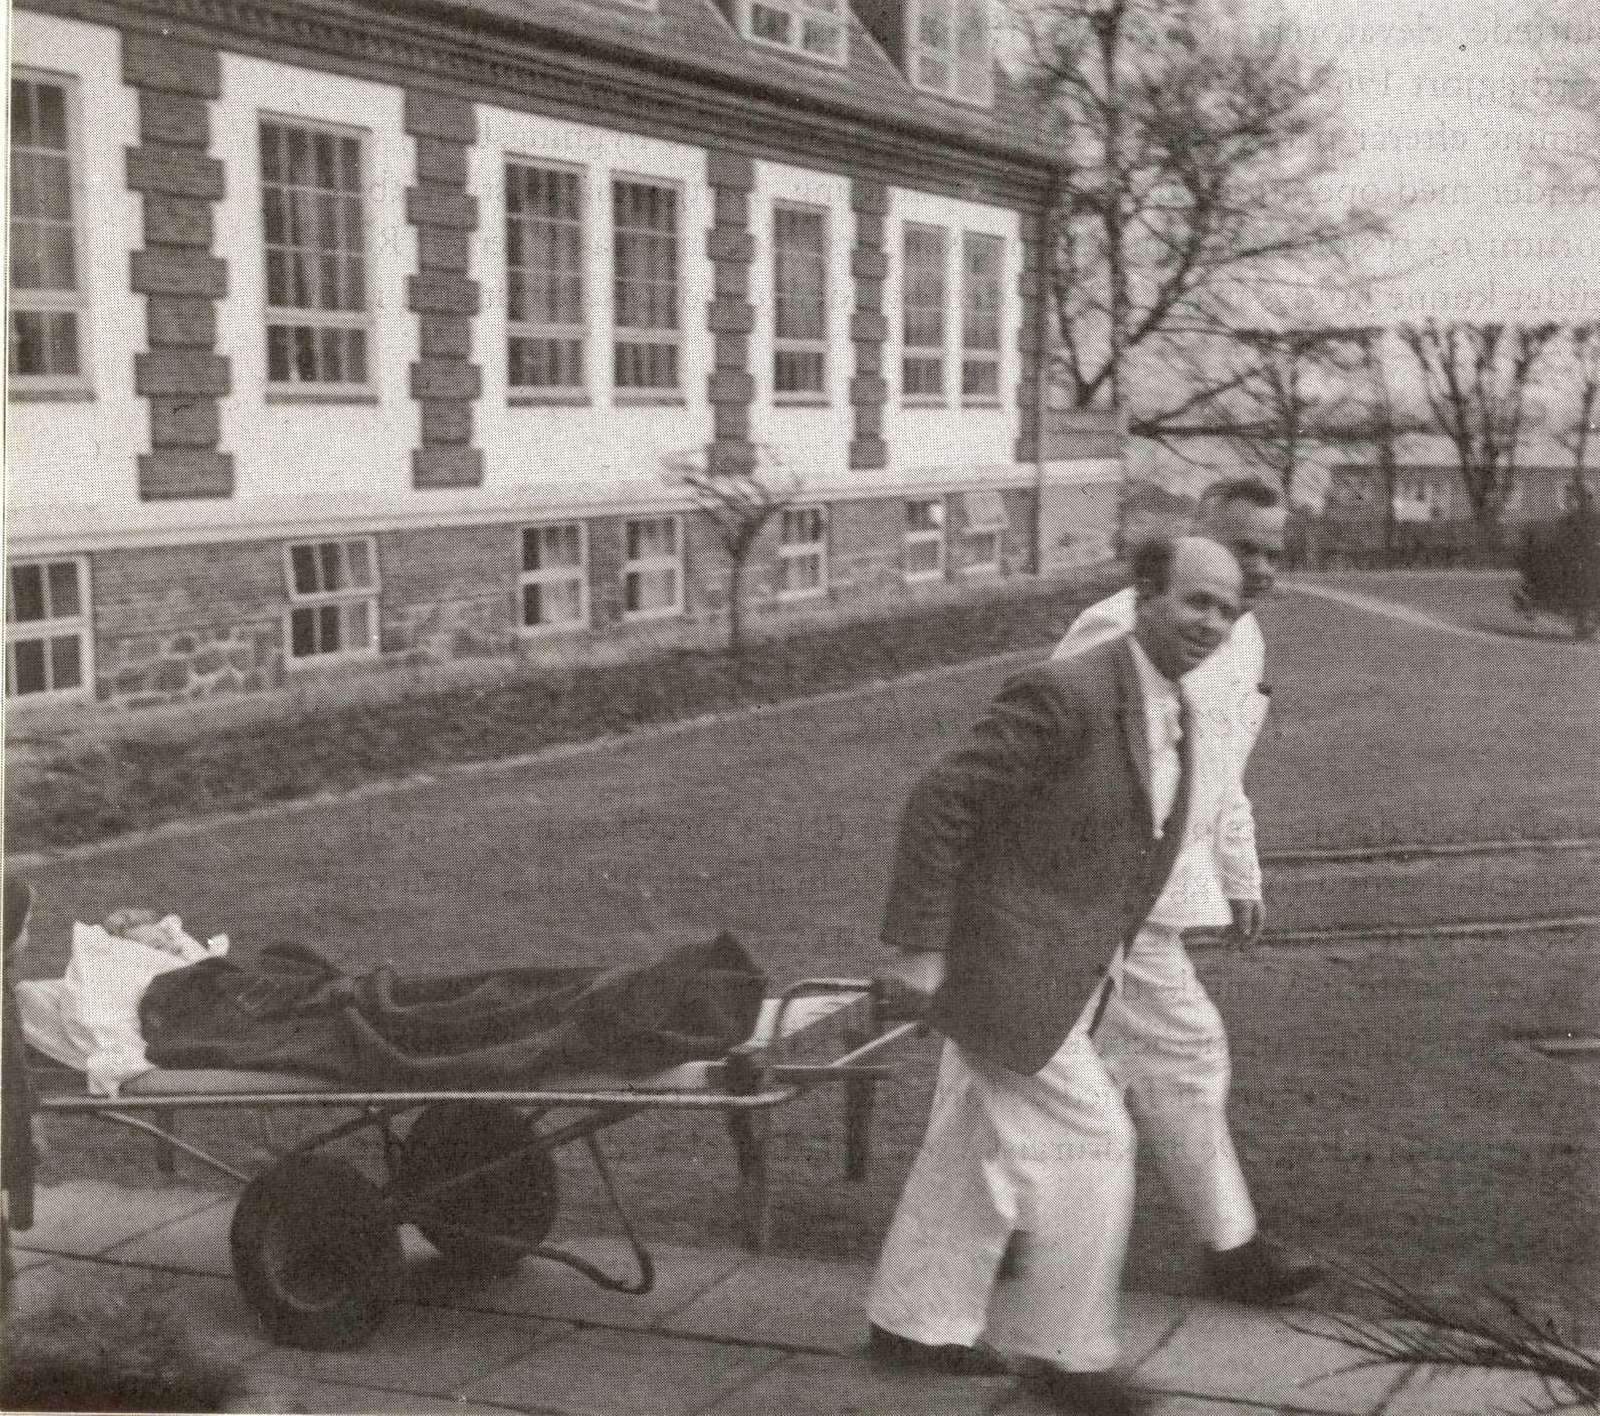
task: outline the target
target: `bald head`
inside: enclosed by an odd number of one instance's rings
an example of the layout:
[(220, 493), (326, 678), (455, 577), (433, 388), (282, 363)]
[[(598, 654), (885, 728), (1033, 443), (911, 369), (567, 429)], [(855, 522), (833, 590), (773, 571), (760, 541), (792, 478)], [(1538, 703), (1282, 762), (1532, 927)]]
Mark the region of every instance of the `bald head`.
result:
[(1216, 541), (1204, 536), (1186, 536), (1175, 540), (1147, 542), (1135, 553), (1133, 569), (1137, 602), (1135, 636), (1157, 669), (1174, 681), (1203, 662), (1226, 638), (1241, 611), (1242, 570), (1230, 550)]

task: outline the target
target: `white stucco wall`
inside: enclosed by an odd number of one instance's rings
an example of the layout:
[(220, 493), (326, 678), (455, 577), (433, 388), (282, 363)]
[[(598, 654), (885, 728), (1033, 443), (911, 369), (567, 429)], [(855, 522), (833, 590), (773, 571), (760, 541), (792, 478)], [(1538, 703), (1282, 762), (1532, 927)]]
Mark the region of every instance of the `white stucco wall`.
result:
[[(482, 369), (483, 395), (475, 411), (477, 439), (485, 458), (484, 502), (552, 508), (660, 496), (668, 490), (659, 473), (662, 455), (702, 451), (712, 432), (707, 380), (713, 351), (705, 320), (713, 283), (706, 239), (712, 216), (704, 150), (692, 146), (482, 105), (478, 109), (479, 140), (469, 155), (469, 188), (478, 199), (480, 221), (471, 243), (471, 271), (480, 284), (482, 312), (473, 327), (473, 359)], [(586, 356), (589, 404), (585, 407), (512, 406), (508, 384), (506, 336), (504, 163), (509, 156), (581, 166), (584, 172)], [(637, 176), (674, 183), (680, 192), (680, 402), (666, 407), (620, 404), (613, 391), (612, 176)]]
[(81, 523), (108, 509), (122, 516), (136, 500), (136, 456), (148, 448), (148, 405), (133, 393), (134, 356), (145, 344), (144, 301), (130, 292), (130, 253), (143, 245), (141, 199), (126, 189), (125, 148), (139, 144), (137, 95), (121, 82), (120, 38), (116, 30), (16, 9), (11, 16), (11, 62), (15, 66), (62, 74), (75, 79), (78, 120), (75, 173), (80, 277), (87, 301), (80, 328), (80, 345), (92, 395), (88, 399), (24, 401), (14, 397), (6, 413), (6, 515), (8, 536), (15, 542), (31, 531)]
[[(848, 483), (848, 453), (855, 423), (848, 389), (854, 373), (854, 348), (850, 338), (850, 321), (855, 302), (851, 255), (856, 237), (848, 177), (805, 168), (758, 161), (750, 206), (750, 229), (755, 239), (755, 254), (750, 270), (750, 289), (756, 317), (750, 340), (750, 368), (754, 383), (754, 401), (750, 412), (752, 441), (769, 446), (778, 460), (801, 478), (808, 489)], [(827, 358), (825, 372), (825, 401), (819, 406), (780, 406), (774, 398), (774, 209), (781, 202), (820, 208), (827, 212), (828, 254), (827, 277)]]
[[(405, 216), (405, 192), (414, 182), (414, 144), (404, 130), (401, 89), (226, 53), (222, 60), (222, 101), (212, 105), (212, 155), (224, 162), (227, 192), (216, 213), (216, 248), (228, 259), (228, 294), (218, 305), (218, 350), (231, 361), (232, 395), (222, 400), (221, 449), (234, 455), (235, 485), (230, 518), (248, 522), (300, 517), (331, 504), (390, 508), (413, 496), (411, 450), (418, 446), (420, 413), (409, 392), (410, 365), (418, 356), (417, 320), (407, 305), (407, 278), (417, 271), (416, 237)], [(369, 372), (375, 403), (269, 402), (267, 396), (264, 271), (258, 127), (262, 114), (309, 120), (362, 131), (366, 226)], [(175, 514), (212, 519), (217, 508), (191, 502), (174, 507)]]
[[(1019, 213), (1006, 208), (895, 187), (890, 189), (885, 241), (890, 266), (884, 285), (884, 307), (889, 335), (882, 351), (889, 393), (883, 420), (891, 472), (915, 475), (938, 469), (1011, 471), (1019, 420), (1017, 407), (1020, 249)], [(943, 226), (950, 234), (946, 242), (945, 371), (946, 402), (938, 407), (905, 407), (901, 393), (902, 313), (904, 226), (909, 223)], [(1005, 242), (1001, 276), (1000, 407), (963, 407), (960, 396), (961, 268), (960, 232), (965, 231), (1001, 236)]]

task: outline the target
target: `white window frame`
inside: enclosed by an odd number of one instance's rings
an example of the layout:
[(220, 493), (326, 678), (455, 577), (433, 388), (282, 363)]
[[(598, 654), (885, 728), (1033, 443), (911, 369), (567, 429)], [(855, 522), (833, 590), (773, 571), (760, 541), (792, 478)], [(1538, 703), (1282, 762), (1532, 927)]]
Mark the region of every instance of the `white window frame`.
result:
[[(58, 86), (63, 92), (70, 233), (74, 268), (74, 290), (17, 290), (9, 279), (11, 254), (8, 248), (8, 370), (13, 321), (18, 314), (58, 315), (67, 313), (76, 317), (77, 374), (8, 374), (8, 388), (13, 395), (88, 395), (92, 387), (89, 371), (91, 346), (89, 276), (82, 169), (82, 116), (78, 79), (73, 75), (19, 66), (11, 70), (11, 81)], [(7, 154), (14, 170), (15, 146)], [(15, 129), (10, 130), (10, 143), (15, 144)]]
[[(612, 319), (611, 358), (611, 384), (614, 398), (617, 402), (675, 400), (683, 397), (685, 340), (684, 333), (686, 207), (682, 184), (674, 180), (617, 170), (611, 174), (608, 189), (610, 201), (610, 284)], [(616, 289), (618, 281), (619, 226), (616, 220), (618, 186), (623, 185), (650, 187), (671, 193), (673, 202), (673, 326), (670, 330), (623, 326)], [(675, 378), (671, 384), (624, 385), (617, 380), (617, 357), (624, 344), (649, 345), (673, 348)]]
[[(301, 538), (283, 544), (283, 562), (289, 603), (284, 614), (284, 663), (291, 669), (311, 668), (319, 665), (377, 656), (379, 651), (381, 578), (375, 537), (370, 535)], [(348, 623), (342, 608), (339, 617), (341, 647), (335, 651), (298, 655), (294, 653), (294, 618), (296, 611), (317, 610), (327, 606), (344, 606), (364, 601), (367, 606), (367, 640), (357, 647), (350, 647)], [(309, 547), (319, 558), (327, 545), (339, 547), (341, 569), (347, 584), (335, 590), (299, 591), (295, 585), (294, 550)], [(358, 586), (350, 574), (350, 546), (357, 544), (365, 546), (371, 584)]]
[[(828, 340), (831, 324), (829, 316), (831, 233), (830, 211), (825, 207), (792, 202), (776, 202), (773, 207), (772, 226), (773, 337), (773, 397), (776, 404), (815, 404), (828, 401), (830, 365)], [(778, 328), (778, 313), (781, 295), (778, 226), (780, 212), (819, 217), (821, 225), (821, 270), (822, 332), (819, 338), (799, 338), (781, 335)], [(779, 356), (786, 353), (811, 353), (821, 356), (821, 369), (818, 387), (812, 389), (781, 391), (778, 386)]]
[[(1003, 536), (1010, 523), (1001, 493), (997, 490), (984, 490), (975, 494), (984, 498), (993, 497), (999, 513), (997, 518), (974, 522), (972, 518), (973, 492), (963, 493), (963, 510), (965, 518), (961, 533), (962, 563), (960, 568), (963, 575), (990, 575), (1000, 573), (1003, 561)], [(974, 559), (973, 548), (987, 541), (993, 547), (992, 554), (980, 559)]]
[[(684, 613), (684, 527), (682, 514), (670, 513), (657, 516), (637, 516), (626, 518), (623, 525), (624, 557), (622, 570), (623, 618), (629, 622), (673, 617)], [(671, 605), (647, 609), (629, 609), (627, 588), (629, 575), (668, 569), (674, 572), (675, 597)], [(670, 522), (674, 528), (673, 540), (674, 552), (670, 555), (647, 556), (636, 559), (629, 557), (627, 544), (631, 527), (651, 522)]]
[[(256, 116), (258, 214), (262, 259), (262, 286), (265, 384), (269, 396), (315, 399), (368, 398), (375, 392), (373, 312), (376, 304), (373, 293), (372, 206), (368, 185), (370, 166), (370, 133), (360, 128), (262, 109)], [(268, 183), (264, 173), (265, 127), (270, 126), (357, 141), (358, 175), (357, 196), (361, 227), (358, 246), (347, 251), (360, 256), (362, 277), (362, 308), (358, 310), (329, 310), (313, 307), (271, 305), (266, 217), (268, 185), (288, 190), (289, 183)], [(290, 379), (273, 379), (271, 368), (271, 341), (273, 328), (300, 326), (319, 332), (329, 328), (362, 334), (364, 379), (305, 380), (295, 376), (291, 349)], [(353, 195), (339, 187), (336, 194), (342, 199)], [(321, 255), (321, 246), (307, 247)]]
[[(738, 9), (741, 33), (753, 43), (788, 54), (842, 67), (848, 63), (850, 9), (848, 0), (836, 0), (831, 5), (825, 0), (739, 0)], [(754, 10), (759, 7), (788, 17), (792, 39), (786, 41), (756, 34)], [(807, 20), (830, 27), (836, 35), (837, 41), (834, 52), (826, 52), (807, 47), (803, 44)]]
[[(946, 571), (946, 506), (943, 496), (908, 497), (905, 504), (906, 526), (903, 577), (907, 583), (927, 582), (944, 579)], [(931, 568), (916, 570), (910, 569), (911, 547), (931, 545), (935, 548), (935, 564)], [(915, 525), (912, 507), (925, 506), (933, 509), (935, 524), (930, 528), (920, 528)]]
[[(934, 407), (947, 405), (949, 397), (950, 294), (950, 228), (939, 224), (907, 221), (903, 223), (900, 245), (901, 267), (901, 311), (900, 385), (902, 406), (910, 407)], [(912, 233), (937, 235), (939, 243), (939, 344), (915, 345), (910, 344), (912, 266), (908, 256)], [(906, 373), (908, 360), (938, 362), (939, 386), (937, 392), (908, 391)], [(918, 305), (921, 310), (933, 310), (933, 304)]]
[[(5, 588), (6, 610), (6, 669), (5, 702), (9, 710), (33, 703), (57, 703), (91, 697), (95, 689), (93, 649), (91, 585), (88, 557), (82, 556), (23, 557), (7, 562)], [(78, 614), (23, 621), (13, 621), (14, 599), (11, 577), (16, 570), (35, 566), (41, 569), (47, 612), (49, 608), (49, 568), (56, 565), (71, 565), (74, 571), (79, 610)], [(50, 649), (52, 641), (70, 636), (77, 638), (80, 683), (67, 688), (57, 688), (52, 685), (43, 690), (23, 694), (12, 691), (16, 680), (15, 647), (19, 642), (44, 640), (47, 677), (53, 680), (54, 670)]]
[[(592, 304), (589, 275), (587, 239), (592, 219), (592, 197), (587, 172), (582, 166), (509, 153), (503, 155), (501, 171), (504, 206), (504, 269), (506, 278), (505, 329), (506, 382), (509, 399), (521, 402), (568, 399), (587, 395), (589, 388), (590, 331)], [(575, 177), (578, 185), (579, 317), (576, 324), (551, 323), (533, 319), (514, 320), (511, 315), (510, 296), (514, 249), (509, 232), (513, 221), (509, 198), (509, 171), (513, 167)], [(574, 339), (578, 340), (577, 383), (568, 384), (535, 384), (514, 382), (510, 343), (515, 339)], [(520, 227), (528, 218), (520, 213), (516, 219)]]
[[(519, 571), (517, 593), (517, 626), (519, 634), (526, 636), (541, 636), (564, 633), (587, 628), (590, 622), (588, 527), (584, 521), (578, 520), (529, 523), (518, 528), (517, 547)], [(579, 613), (576, 619), (531, 625), (525, 619), (525, 588), (534, 585), (570, 584), (575, 582), (579, 588)], [(578, 533), (579, 562), (577, 566), (542, 567), (532, 570), (526, 568), (526, 539), (529, 533), (575, 529)]]
[[(994, 100), (995, 30), (994, 17), (988, 0), (909, 0), (905, 8), (907, 73), (914, 87), (953, 101), (983, 108), (992, 108)], [(963, 71), (972, 71), (975, 61), (961, 59), (959, 54), (961, 10), (968, 4), (982, 7), (985, 20), (985, 52), (975, 92), (963, 92), (959, 80)], [(924, 11), (944, 11), (950, 37), (949, 47), (926, 44), (922, 37), (922, 22)], [(946, 75), (942, 83), (930, 75), (930, 66), (942, 66)]]
[[(829, 589), (829, 559), (828, 555), (829, 525), (828, 507), (823, 504), (806, 504), (785, 508), (781, 513), (779, 531), (779, 581), (777, 598), (784, 602), (824, 597)], [(816, 583), (812, 585), (792, 585), (793, 567), (803, 562), (814, 562), (816, 566)], [(815, 517), (816, 537), (806, 540), (790, 540), (791, 529), (800, 527), (803, 519)]]
[[(966, 230), (961, 233), (961, 274), (959, 335), (961, 343), (960, 371), (962, 403), (966, 406), (996, 406), (1002, 403), (1002, 367), (1001, 354), (1005, 333), (1005, 261), (1006, 243), (1004, 237), (992, 232)], [(975, 286), (969, 267), (969, 249), (974, 243), (984, 243), (994, 252), (996, 264), (993, 280), (995, 303), (994, 310), (995, 342), (992, 348), (969, 345), (969, 319), (980, 311), (974, 311), (971, 301)], [(968, 368), (979, 365), (993, 370), (994, 392), (968, 393)]]

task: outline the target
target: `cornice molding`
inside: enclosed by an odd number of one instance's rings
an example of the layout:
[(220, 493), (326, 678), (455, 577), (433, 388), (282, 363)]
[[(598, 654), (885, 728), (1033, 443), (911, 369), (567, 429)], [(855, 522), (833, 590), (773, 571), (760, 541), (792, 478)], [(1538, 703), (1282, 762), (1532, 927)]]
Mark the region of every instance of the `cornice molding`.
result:
[(917, 126), (903, 116), (867, 116), (814, 96), (745, 79), (694, 77), (685, 66), (664, 57), (651, 66), (573, 48), (537, 47), (504, 25), (495, 26), (493, 47), (484, 39), (492, 18), (474, 32), (409, 13), (339, 0), (320, 0), (314, 7), (289, 0), (19, 0), (21, 8), (126, 29), (136, 29), (274, 59), (333, 69), (395, 84), (420, 83), (463, 98), (611, 126), (615, 115), (628, 115), (642, 126), (686, 141), (794, 163), (814, 153), (829, 154), (828, 168), (905, 185), (990, 198), (1029, 210), (1041, 205), (1049, 176), (1046, 159), (971, 135)]

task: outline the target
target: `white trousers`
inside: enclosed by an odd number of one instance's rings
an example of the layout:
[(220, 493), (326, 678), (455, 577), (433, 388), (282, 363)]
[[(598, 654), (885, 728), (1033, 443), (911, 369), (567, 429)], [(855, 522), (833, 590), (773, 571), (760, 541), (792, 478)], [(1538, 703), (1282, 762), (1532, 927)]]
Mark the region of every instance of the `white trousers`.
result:
[(1113, 994), (1091, 1036), (1099, 988), (1056, 1055), (1036, 1075), (1020, 1075), (946, 1043), (926, 1136), (908, 1178), (872, 1283), (867, 1312), (872, 1323), (922, 1343), (970, 1345), (982, 1337), (1002, 1352), (1043, 1359), (1071, 1370), (1102, 1370), (1116, 1363), (1121, 1277), (1132, 1216), (1136, 1127), (1202, 1244), (1222, 1250), (1244, 1243), (1255, 1234), (1256, 1218), (1225, 1118), (1230, 1069), (1225, 1030), (1175, 931), (1146, 925), (1101, 985)]

